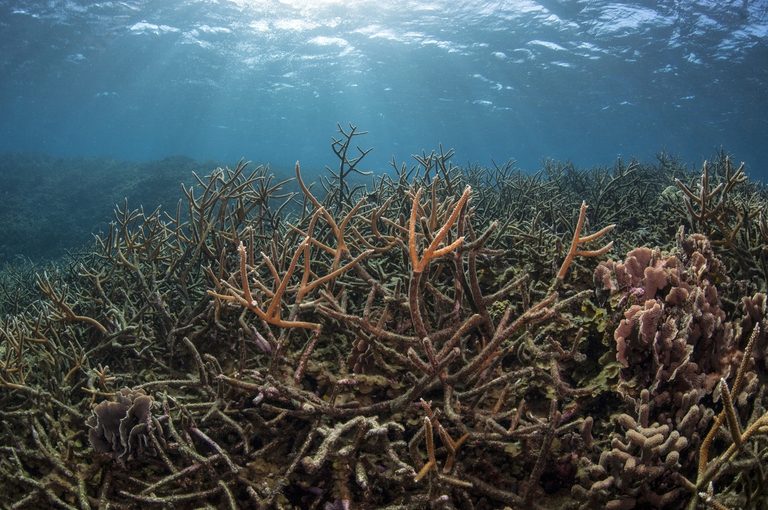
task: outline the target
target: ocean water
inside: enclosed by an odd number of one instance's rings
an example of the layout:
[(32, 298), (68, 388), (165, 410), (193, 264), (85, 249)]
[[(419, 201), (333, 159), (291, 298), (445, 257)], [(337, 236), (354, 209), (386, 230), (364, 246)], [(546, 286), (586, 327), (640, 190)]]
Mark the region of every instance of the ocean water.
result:
[(0, 2), (0, 151), (35, 151), (62, 157), (106, 155), (140, 162), (175, 155), (229, 162), (245, 158), (289, 167), (297, 158), (308, 169), (337, 165), (329, 144), (339, 121), (370, 132), (359, 144), (374, 148), (362, 169), (384, 172), (392, 158), (412, 162), (410, 155), (442, 145), (456, 149), (456, 163), (516, 160), (523, 170), (537, 171), (542, 158), (571, 159), (579, 166), (610, 165), (617, 157), (649, 159), (663, 148), (696, 165), (722, 146), (746, 165), (751, 177), (768, 176), (768, 0), (631, 2), (558, 0), (463, 1), (217, 0), (32, 1), (4, 0)]

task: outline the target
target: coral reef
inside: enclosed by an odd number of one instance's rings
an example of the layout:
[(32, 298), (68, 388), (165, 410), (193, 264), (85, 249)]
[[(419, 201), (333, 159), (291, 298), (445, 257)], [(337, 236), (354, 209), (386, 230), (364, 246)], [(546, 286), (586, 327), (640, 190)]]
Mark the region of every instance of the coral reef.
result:
[(371, 188), (347, 182), (370, 149), (349, 160), (350, 143), (362, 133), (351, 124), (331, 146), (341, 164), (321, 196), (305, 180), (297, 162), (293, 189), (262, 167), (217, 168), (184, 189), (185, 200), (173, 211), (117, 208), (109, 231), (58, 266), (7, 266), (0, 284), (0, 415), (3, 420), (0, 448), (0, 505), (11, 508), (564, 508), (765, 508), (768, 479), (768, 396), (766, 392), (766, 194), (723, 156), (691, 173), (664, 153), (655, 165), (631, 164), (585, 170), (547, 160), (539, 173), (526, 175), (510, 162), (490, 168), (453, 166), (453, 151), (423, 152), (412, 167), (392, 161), (393, 173), (372, 177)]

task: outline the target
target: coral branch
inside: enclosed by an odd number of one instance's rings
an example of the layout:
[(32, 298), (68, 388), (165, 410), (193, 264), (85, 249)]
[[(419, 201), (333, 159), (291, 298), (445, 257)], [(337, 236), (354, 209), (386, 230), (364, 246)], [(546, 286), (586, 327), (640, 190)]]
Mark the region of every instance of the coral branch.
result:
[(613, 245), (613, 240), (598, 250), (579, 250), (579, 245), (588, 242), (598, 239), (614, 228), (615, 224), (609, 225), (597, 232), (583, 237), (581, 235), (585, 220), (586, 212), (588, 207), (585, 201), (583, 201), (580, 209), (578, 222), (575, 228), (573, 238), (568, 252), (557, 274), (557, 281), (562, 281), (572, 261), (576, 256), (589, 257), (595, 257), (600, 256), (608, 252)]
[(421, 189), (417, 190), (413, 200), (413, 206), (411, 212), (409, 227), (409, 250), (412, 266), (412, 271), (417, 274), (422, 273), (429, 264), (431, 260), (451, 252), (458, 248), (464, 242), (464, 236), (460, 237), (447, 246), (439, 247), (458, 218), (459, 214), (468, 202), (470, 195), (471, 189), (468, 185), (463, 194), (442, 226), (434, 236), (428, 247), (424, 249), (421, 259), (419, 260), (417, 246), (416, 225), (419, 207), (419, 198), (421, 193)]

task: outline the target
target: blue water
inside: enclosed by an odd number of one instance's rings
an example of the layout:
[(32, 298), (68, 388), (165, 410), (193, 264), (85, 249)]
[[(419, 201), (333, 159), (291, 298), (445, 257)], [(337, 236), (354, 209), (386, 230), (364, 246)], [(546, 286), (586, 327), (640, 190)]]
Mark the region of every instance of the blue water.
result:
[(364, 148), (375, 147), (362, 169), (384, 171), (394, 155), (399, 162), (441, 143), (456, 150), (455, 163), (516, 160), (521, 168), (536, 172), (542, 158), (571, 159), (579, 166), (610, 165), (617, 157), (649, 159), (663, 148), (696, 165), (722, 145), (756, 177), (768, 177), (768, 0), (629, 2), (555, 0), (469, 1), (193, 0), (57, 1), (5, 1), (0, 1), (0, 151), (36, 151), (61, 156), (107, 155), (132, 160), (146, 160), (178, 154), (227, 162), (245, 158), (287, 166), (299, 158), (308, 169), (337, 164), (329, 146), (337, 124), (351, 122), (370, 134), (359, 142)]

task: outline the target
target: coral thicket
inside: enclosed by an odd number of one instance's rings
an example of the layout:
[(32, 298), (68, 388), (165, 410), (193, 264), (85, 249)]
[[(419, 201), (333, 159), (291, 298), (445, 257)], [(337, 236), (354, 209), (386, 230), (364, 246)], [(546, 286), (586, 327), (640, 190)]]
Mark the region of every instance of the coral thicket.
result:
[(0, 282), (0, 438), (0, 505), (11, 508), (584, 508), (766, 508), (768, 446), (766, 319), (767, 194), (722, 154), (699, 170), (689, 170), (665, 153), (653, 164), (630, 163), (586, 170), (547, 160), (538, 174), (524, 174), (510, 162), (490, 168), (453, 166), (453, 151), (423, 152), (412, 167), (392, 161), (392, 171), (356, 185), (367, 149), (352, 158), (351, 143), (363, 134), (350, 125), (332, 145), (341, 166), (318, 186), (310, 185), (297, 162), (292, 182), (277, 180), (268, 167), (243, 163), (197, 175), (176, 209), (117, 208), (111, 226), (88, 248), (48, 266), (8, 265)]

